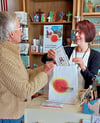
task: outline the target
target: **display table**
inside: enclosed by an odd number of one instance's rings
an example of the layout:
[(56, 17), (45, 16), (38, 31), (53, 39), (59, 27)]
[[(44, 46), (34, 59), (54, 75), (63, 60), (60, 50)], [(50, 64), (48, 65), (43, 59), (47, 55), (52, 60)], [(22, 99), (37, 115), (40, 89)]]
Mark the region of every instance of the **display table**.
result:
[(35, 98), (34, 98), (30, 104), (28, 106), (26, 110), (25, 108), (25, 123), (81, 123), (81, 119), (86, 119), (90, 120), (91, 119), (91, 115), (82, 114), (82, 107), (80, 107), (79, 103), (78, 103), (74, 105), (64, 104), (63, 108), (57, 108), (49, 107), (45, 107), (41, 105), (43, 102), (47, 100), (47, 97), (45, 96), (40, 96)]

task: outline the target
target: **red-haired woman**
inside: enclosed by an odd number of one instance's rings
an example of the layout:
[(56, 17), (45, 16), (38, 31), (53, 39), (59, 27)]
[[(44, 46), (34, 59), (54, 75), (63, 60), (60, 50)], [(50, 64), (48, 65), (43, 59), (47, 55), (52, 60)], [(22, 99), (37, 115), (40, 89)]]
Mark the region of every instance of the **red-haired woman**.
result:
[[(92, 84), (92, 80), (95, 75), (97, 74), (98, 70), (100, 67), (100, 53), (90, 48), (89, 49), (88, 43), (93, 41), (94, 37), (95, 37), (96, 31), (95, 27), (93, 23), (87, 20), (82, 20), (84, 21), (79, 21), (76, 25), (76, 29), (75, 36), (77, 47), (64, 47), (66, 53), (69, 59), (71, 65), (72, 64), (76, 64), (78, 69), (78, 80), (79, 80), (78, 82), (79, 88), (87, 88)], [(42, 62), (45, 63), (50, 60), (55, 59), (56, 55), (56, 51), (52, 49), (51, 48), (48, 52), (48, 54), (45, 54), (42, 58)]]

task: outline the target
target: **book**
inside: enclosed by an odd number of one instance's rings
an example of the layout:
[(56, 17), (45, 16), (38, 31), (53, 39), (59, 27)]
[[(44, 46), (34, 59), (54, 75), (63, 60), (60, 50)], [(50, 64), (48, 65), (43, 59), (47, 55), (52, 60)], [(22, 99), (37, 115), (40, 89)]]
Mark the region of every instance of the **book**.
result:
[(28, 19), (27, 15), (28, 16), (26, 12), (22, 11), (15, 11), (17, 17), (21, 25), (27, 25), (28, 24), (28, 20), (27, 17)]
[(91, 123), (91, 120), (88, 120), (82, 119), (82, 123)]
[(21, 58), (25, 67), (28, 68), (30, 67), (30, 57), (28, 56), (21, 56)]
[(29, 40), (28, 33), (28, 27), (23, 27), (22, 30), (21, 40)]
[(46, 101), (42, 103), (42, 106), (49, 107), (62, 108), (64, 104), (60, 103), (52, 102)]
[(63, 41), (63, 25), (44, 25), (44, 34), (43, 38), (44, 36), (43, 41), (43, 52), (48, 52), (49, 49), (55, 49), (61, 46), (62, 46), (62, 41), (63, 43), (62, 39)]
[(29, 50), (29, 43), (19, 43), (20, 49), (20, 54), (23, 55), (21, 54), (26, 55), (27, 55)]

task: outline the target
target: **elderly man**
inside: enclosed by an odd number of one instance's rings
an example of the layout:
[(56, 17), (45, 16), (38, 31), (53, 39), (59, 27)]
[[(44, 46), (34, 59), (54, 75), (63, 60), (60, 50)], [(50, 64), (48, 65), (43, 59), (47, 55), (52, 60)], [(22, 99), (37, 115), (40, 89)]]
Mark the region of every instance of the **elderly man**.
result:
[(23, 118), (24, 110), (32, 95), (38, 91), (46, 85), (48, 81), (48, 74), (53, 70), (54, 66), (53, 62), (50, 62), (40, 67), (35, 70), (30, 70), (27, 72), (21, 60), (20, 55), (20, 49), (18, 44), (21, 40), (21, 31), (22, 33), (18, 19), (16, 17), (15, 13), (4, 12), (0, 12), (0, 123), (21, 123)]

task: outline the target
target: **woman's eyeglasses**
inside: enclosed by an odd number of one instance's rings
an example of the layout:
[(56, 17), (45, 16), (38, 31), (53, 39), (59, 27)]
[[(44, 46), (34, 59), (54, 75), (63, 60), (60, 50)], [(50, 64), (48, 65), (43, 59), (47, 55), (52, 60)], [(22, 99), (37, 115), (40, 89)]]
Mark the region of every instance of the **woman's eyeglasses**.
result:
[(79, 34), (83, 33), (79, 30), (75, 30), (75, 34), (79, 33), (77, 34)]

